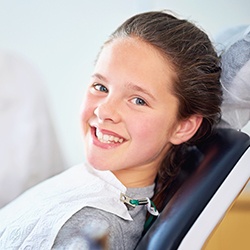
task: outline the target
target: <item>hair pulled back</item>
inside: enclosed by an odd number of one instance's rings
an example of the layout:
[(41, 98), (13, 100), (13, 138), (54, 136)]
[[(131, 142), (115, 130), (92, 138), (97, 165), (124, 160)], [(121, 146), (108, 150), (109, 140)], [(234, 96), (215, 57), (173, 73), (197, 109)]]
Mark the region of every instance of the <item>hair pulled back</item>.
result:
[(222, 95), (221, 86), (219, 80), (221, 68), (220, 67), (220, 61), (207, 35), (193, 24), (186, 20), (179, 19), (165, 12), (152, 11), (136, 15), (130, 18), (121, 25), (111, 36), (108, 42), (120, 37), (135, 37), (151, 45), (159, 51), (171, 64), (177, 76), (173, 85), (173, 94), (177, 97), (179, 102), (178, 119), (181, 120), (186, 119), (194, 114), (200, 114), (203, 118), (202, 124), (194, 136), (186, 143), (179, 145), (172, 145), (162, 164), (158, 174), (155, 193), (155, 201), (161, 211), (162, 194), (179, 171), (183, 157), (183, 153), (187, 151), (187, 146), (195, 144), (208, 136), (211, 132), (213, 127), (220, 119), (220, 107), (222, 100)]

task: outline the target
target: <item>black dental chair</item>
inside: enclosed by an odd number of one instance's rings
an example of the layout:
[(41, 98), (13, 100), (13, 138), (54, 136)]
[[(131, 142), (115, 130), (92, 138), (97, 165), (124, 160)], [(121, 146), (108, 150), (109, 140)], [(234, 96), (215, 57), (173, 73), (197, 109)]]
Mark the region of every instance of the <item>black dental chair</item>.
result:
[(179, 249), (192, 250), (201, 249), (209, 236), (249, 180), (250, 174), (250, 139), (247, 134), (231, 129), (217, 129), (214, 135), (205, 143), (194, 149), (190, 152), (190, 156), (185, 163), (181, 172), (168, 191), (167, 203), (163, 211), (143, 237), (135, 250), (170, 250)]

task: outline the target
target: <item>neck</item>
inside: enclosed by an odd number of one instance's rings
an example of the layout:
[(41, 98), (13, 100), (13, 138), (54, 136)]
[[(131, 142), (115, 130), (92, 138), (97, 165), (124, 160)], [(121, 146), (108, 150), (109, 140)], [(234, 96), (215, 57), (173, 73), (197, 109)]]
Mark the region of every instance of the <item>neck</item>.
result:
[(143, 170), (133, 169), (134, 170), (128, 169), (124, 169), (122, 170), (112, 171), (115, 176), (119, 179), (122, 184), (128, 188), (145, 187), (153, 184), (155, 180), (157, 172), (158, 171), (152, 171), (146, 170), (148, 171)]

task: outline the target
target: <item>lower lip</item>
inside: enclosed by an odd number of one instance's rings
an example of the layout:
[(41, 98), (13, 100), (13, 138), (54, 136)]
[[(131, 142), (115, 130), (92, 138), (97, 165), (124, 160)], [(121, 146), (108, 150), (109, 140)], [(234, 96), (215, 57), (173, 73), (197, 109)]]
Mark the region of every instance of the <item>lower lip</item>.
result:
[(91, 130), (91, 134), (93, 142), (94, 145), (103, 149), (112, 149), (117, 147), (121, 145), (123, 143), (110, 142), (112, 143), (104, 143), (100, 142), (96, 136), (95, 131), (96, 133), (96, 129), (92, 127)]

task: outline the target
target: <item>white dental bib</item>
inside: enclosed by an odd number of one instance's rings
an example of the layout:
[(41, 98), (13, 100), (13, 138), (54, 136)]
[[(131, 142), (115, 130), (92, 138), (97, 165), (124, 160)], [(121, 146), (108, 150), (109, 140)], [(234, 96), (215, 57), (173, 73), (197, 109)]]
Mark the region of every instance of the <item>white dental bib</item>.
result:
[(50, 249), (60, 229), (63, 225), (71, 216), (82, 208), (88, 206), (97, 208), (114, 214), (126, 220), (132, 220), (124, 203), (120, 201), (120, 193), (126, 193), (126, 187), (109, 171), (99, 171), (94, 169), (86, 164), (82, 164), (71, 168), (63, 173), (43, 182), (26, 192), (18, 198), (0, 210), (0, 249)]

